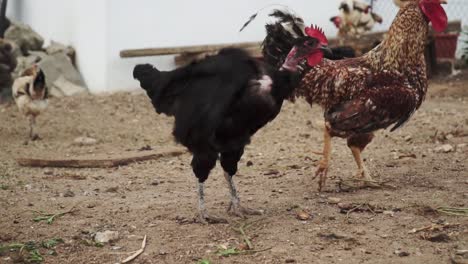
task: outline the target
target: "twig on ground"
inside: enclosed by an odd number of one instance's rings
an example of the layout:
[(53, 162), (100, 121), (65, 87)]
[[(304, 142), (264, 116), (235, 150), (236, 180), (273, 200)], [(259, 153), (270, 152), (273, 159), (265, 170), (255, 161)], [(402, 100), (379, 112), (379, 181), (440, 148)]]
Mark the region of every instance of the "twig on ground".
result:
[(468, 217), (468, 208), (462, 208), (444, 207), (440, 207), (436, 209), (437, 212), (450, 215), (459, 216), (463, 216)]
[[(349, 191), (352, 189), (369, 188), (367, 187), (374, 188), (384, 188), (397, 189), (397, 187), (388, 183), (392, 181), (377, 181), (373, 180), (357, 179), (350, 179), (346, 180), (340, 179), (339, 180), (337, 184), (340, 191)], [(351, 183), (356, 183), (354, 182), (364, 183), (368, 183), (372, 186), (356, 186)], [(348, 188), (343, 188), (343, 187), (347, 187)]]
[(349, 215), (353, 212), (361, 208), (364, 204), (360, 204), (355, 207), (349, 210), (348, 211), (346, 215), (346, 220), (350, 219), (349, 218)]
[(447, 228), (456, 227), (460, 226), (460, 224), (451, 224), (447, 223), (445, 224), (440, 225), (438, 224), (433, 224), (419, 228), (415, 228), (408, 232), (410, 234), (415, 234), (423, 231), (427, 231), (442, 230)]
[(47, 224), (52, 224), (55, 220), (56, 219), (63, 216), (67, 214), (70, 214), (76, 211), (75, 207), (77, 206), (75, 204), (70, 210), (63, 212), (54, 214), (50, 214), (38, 211), (35, 211), (35, 212), (40, 215), (36, 217), (32, 220), (35, 222), (47, 221)]
[(145, 234), (142, 244), (141, 249), (135, 252), (135, 253), (124, 260), (123, 259), (122, 264), (131, 262), (132, 261), (138, 257), (139, 255), (143, 253), (146, 247), (147, 236)]

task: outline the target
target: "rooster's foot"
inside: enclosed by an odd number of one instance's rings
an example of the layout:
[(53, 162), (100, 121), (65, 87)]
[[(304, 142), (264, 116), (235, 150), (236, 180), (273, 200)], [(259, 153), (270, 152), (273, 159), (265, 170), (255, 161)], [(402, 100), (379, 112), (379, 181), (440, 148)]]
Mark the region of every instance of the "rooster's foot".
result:
[(328, 166), (324, 166), (320, 165), (315, 174), (315, 177), (319, 177), (319, 180), (318, 191), (321, 192), (326, 183), (327, 176), (328, 170)]
[(198, 218), (199, 222), (206, 225), (209, 224), (219, 224), (228, 223), (228, 221), (226, 219), (219, 217), (211, 215), (210, 215), (206, 212), (200, 212)]
[(365, 168), (364, 170), (360, 171), (356, 174), (356, 180), (360, 182), (361, 183), (361, 187), (380, 188), (381, 186), (377, 181), (373, 180), (369, 173)]
[(32, 141), (34, 141), (41, 140), (40, 136), (37, 134), (34, 134), (30, 135), (31, 142)]
[(249, 215), (261, 215), (264, 213), (263, 210), (257, 210), (244, 207), (239, 204), (241, 203), (237, 203), (231, 202), (227, 210), (228, 213), (235, 216), (246, 219), (245, 218)]

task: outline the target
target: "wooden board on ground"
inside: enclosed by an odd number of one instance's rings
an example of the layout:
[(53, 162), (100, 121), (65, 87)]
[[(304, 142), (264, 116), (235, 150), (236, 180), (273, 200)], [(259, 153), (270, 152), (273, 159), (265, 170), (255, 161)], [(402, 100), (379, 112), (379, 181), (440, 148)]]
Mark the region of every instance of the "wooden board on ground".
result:
[(171, 151), (159, 152), (142, 152), (117, 156), (100, 156), (72, 158), (64, 159), (42, 158), (20, 158), (16, 159), (18, 164), (25, 167), (38, 167), (45, 168), (43, 167), (64, 168), (110, 168), (128, 165), (132, 163), (159, 159), (169, 157), (175, 157), (183, 155), (187, 151), (181, 150), (169, 150)]

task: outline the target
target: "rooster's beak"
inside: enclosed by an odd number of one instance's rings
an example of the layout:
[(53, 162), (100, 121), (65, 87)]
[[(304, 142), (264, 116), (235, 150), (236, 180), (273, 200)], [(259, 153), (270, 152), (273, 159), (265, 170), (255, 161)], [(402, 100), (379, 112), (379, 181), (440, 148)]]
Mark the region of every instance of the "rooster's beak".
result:
[(448, 0), (440, 0), (440, 3), (443, 4), (448, 4)]
[(325, 57), (329, 57), (333, 55), (333, 51), (327, 46), (326, 45), (322, 45), (319, 49), (322, 51)]

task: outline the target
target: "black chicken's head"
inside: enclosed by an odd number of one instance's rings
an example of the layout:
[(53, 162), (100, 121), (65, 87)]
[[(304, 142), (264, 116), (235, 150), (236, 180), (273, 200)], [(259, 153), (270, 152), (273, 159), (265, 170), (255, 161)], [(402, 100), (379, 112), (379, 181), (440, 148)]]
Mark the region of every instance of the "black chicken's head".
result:
[(307, 59), (308, 64), (312, 67), (320, 63), (326, 54), (331, 53), (331, 51), (328, 47), (328, 41), (323, 32), (320, 28), (312, 26), (314, 27), (307, 27), (305, 30), (307, 36), (295, 39), (294, 46), (288, 55), (284, 64), (283, 67), (290, 70), (294, 69), (301, 60)]

